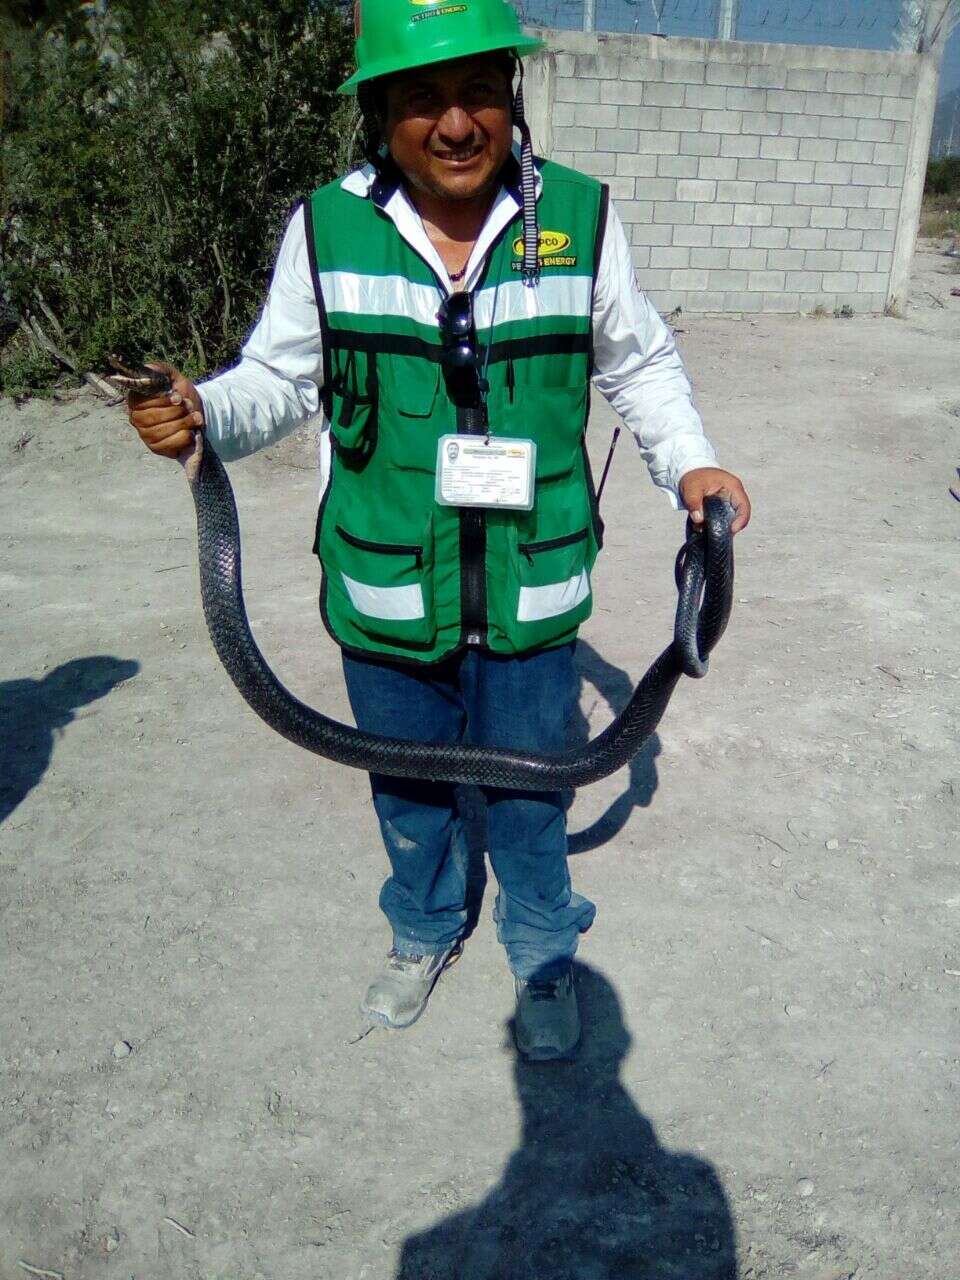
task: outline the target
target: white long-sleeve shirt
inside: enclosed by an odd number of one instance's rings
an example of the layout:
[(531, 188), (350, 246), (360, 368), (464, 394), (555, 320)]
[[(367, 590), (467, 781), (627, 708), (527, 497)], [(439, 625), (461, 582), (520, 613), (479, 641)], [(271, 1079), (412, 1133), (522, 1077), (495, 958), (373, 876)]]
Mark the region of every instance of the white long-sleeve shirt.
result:
[[(594, 383), (635, 436), (654, 483), (666, 492), (675, 507), (680, 507), (678, 488), (681, 477), (691, 469), (716, 465), (716, 453), (706, 437), (673, 336), (637, 284), (622, 222), (611, 204), (601, 245), (593, 307)], [(238, 458), (279, 440), (319, 412), (323, 372), (322, 338), (308, 255), (304, 214), (298, 209), (284, 234), (264, 310), (242, 351), (239, 365), (197, 386), (203, 403), (207, 436), (224, 459)], [(449, 293), (455, 288), (415, 209), (402, 187), (398, 187), (383, 208), (401, 236), (433, 269)], [(502, 186), (474, 247), (459, 289), (472, 290), (480, 277), (487, 255), (499, 234), (520, 212), (516, 198)], [(360, 200), (368, 198), (375, 174), (369, 166), (350, 174), (341, 185)], [(329, 423), (321, 422), (320, 485), (325, 488), (330, 466)]]

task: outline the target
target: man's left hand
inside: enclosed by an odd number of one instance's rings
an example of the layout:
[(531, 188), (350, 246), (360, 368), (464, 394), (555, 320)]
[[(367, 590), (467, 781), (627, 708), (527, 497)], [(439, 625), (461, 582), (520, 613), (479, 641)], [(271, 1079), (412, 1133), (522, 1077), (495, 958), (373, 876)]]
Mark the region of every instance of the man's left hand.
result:
[(733, 474), (717, 468), (698, 468), (685, 473), (679, 483), (680, 497), (695, 525), (703, 522), (703, 501), (706, 497), (716, 495), (727, 499), (735, 508), (735, 518), (731, 526), (731, 533), (736, 534), (746, 527), (751, 517), (751, 503), (740, 479)]

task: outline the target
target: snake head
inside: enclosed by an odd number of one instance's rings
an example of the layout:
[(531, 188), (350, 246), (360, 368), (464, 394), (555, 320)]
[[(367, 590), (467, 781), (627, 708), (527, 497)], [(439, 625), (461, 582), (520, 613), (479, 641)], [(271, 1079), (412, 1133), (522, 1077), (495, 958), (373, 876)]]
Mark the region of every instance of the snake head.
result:
[(124, 393), (144, 397), (160, 395), (170, 392), (172, 385), (172, 380), (166, 371), (124, 359), (114, 354), (108, 354), (107, 361), (113, 371), (108, 376)]

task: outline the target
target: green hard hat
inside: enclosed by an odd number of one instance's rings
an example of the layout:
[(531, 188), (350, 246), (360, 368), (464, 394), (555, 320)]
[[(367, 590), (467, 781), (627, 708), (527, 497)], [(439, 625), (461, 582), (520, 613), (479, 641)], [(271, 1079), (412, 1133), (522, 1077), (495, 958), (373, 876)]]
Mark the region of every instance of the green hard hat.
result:
[(337, 90), (343, 94), (355, 94), (358, 84), (389, 74), (445, 61), (501, 50), (511, 50), (522, 56), (545, 47), (543, 41), (523, 34), (516, 12), (506, 0), (355, 0), (356, 57), (357, 71)]

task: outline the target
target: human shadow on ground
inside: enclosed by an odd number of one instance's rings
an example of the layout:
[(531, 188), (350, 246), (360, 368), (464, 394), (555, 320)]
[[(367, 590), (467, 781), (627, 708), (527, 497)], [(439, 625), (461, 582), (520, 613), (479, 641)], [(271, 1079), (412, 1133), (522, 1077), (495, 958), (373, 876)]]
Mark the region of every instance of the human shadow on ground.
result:
[(630, 1043), (615, 990), (599, 971), (576, 961), (575, 974), (584, 1025), (582, 1050), (574, 1063), (531, 1064), (517, 1058), (514, 1075), (523, 1115), (521, 1146), (509, 1161), (500, 1182), (480, 1204), (455, 1214), (404, 1242), (395, 1280), (737, 1280), (734, 1228), (725, 1192), (713, 1167), (697, 1155), (667, 1151), (658, 1141), (654, 1128), (637, 1108), (618, 1077)]
[[(626, 788), (598, 819), (585, 830), (568, 834), (568, 850), (571, 855), (586, 852), (607, 843), (622, 831), (635, 808), (649, 808), (658, 785), (656, 759), (662, 749), (660, 737), (655, 731), (629, 765), (629, 778)], [(634, 685), (629, 675), (603, 658), (588, 642), (581, 640), (577, 643), (576, 664), (581, 676), (581, 686), (592, 685), (615, 717), (624, 709), (634, 692)], [(590, 741), (590, 724), (579, 707), (571, 731), (571, 744), (583, 745)], [(574, 793), (571, 789), (567, 798), (568, 811), (573, 802)]]
[(140, 671), (139, 662), (104, 655), (71, 660), (59, 666), (40, 679), (25, 679), (0, 682), (0, 823), (6, 820), (43, 776), (49, 764), (56, 735), (75, 719), (75, 709), (104, 697), (118, 684)]

